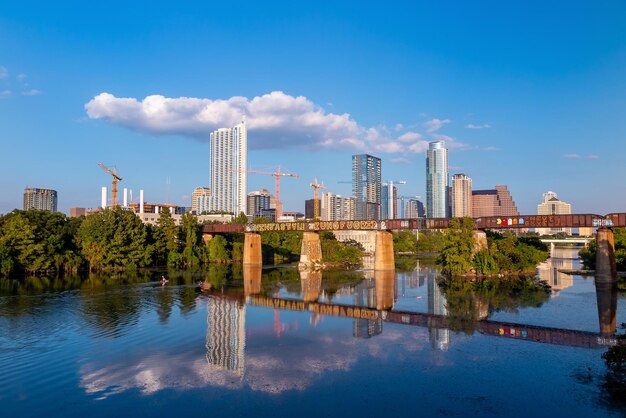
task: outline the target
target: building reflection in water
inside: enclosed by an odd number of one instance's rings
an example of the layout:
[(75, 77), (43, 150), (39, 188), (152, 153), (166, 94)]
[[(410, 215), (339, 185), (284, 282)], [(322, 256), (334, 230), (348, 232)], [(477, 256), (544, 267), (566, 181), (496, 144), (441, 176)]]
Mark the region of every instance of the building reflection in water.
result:
[[(437, 275), (432, 271), (431, 271), (428, 278), (428, 314), (445, 316), (448, 314), (445, 297), (437, 283)], [(432, 347), (437, 350), (446, 351), (448, 350), (450, 343), (450, 329), (429, 327), (429, 336)]]
[(245, 365), (245, 323), (246, 307), (236, 299), (228, 299), (223, 296), (219, 297), (209, 296), (207, 302), (207, 314), (206, 357), (208, 364), (224, 370), (233, 372), (239, 376), (243, 377)]
[(618, 292), (616, 280), (606, 281), (596, 280), (595, 282), (598, 313), (600, 332), (602, 335), (611, 336), (615, 334), (616, 330), (617, 294)]
[[(354, 305), (361, 307), (375, 308), (376, 306), (377, 293), (376, 282), (371, 279), (364, 279), (354, 288)], [(382, 318), (378, 318), (374, 320), (355, 318), (353, 321), (353, 336), (357, 338), (369, 338), (381, 334), (383, 329)]]
[(537, 268), (537, 274), (540, 280), (545, 282), (551, 286), (552, 290), (552, 296), (555, 297), (559, 295), (560, 291), (573, 285), (573, 275), (563, 273), (558, 270), (572, 270), (574, 267), (574, 261), (578, 256), (579, 248), (561, 248), (555, 247), (549, 259), (542, 263)]

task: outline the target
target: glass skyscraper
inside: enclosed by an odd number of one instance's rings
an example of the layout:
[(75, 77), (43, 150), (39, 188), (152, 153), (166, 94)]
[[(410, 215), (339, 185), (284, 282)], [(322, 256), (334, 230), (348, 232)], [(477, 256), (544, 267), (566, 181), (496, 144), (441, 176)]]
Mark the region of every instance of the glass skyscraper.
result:
[(381, 159), (367, 154), (360, 155), (353, 155), (352, 160), (352, 173), (353, 195), (356, 201), (355, 215), (357, 220), (379, 220), (381, 215), (381, 199), (382, 195), (381, 170)]
[(429, 142), (429, 148), (426, 155), (426, 183), (427, 205), (426, 210), (428, 218), (445, 218), (449, 216), (449, 200), (448, 196), (449, 190), (447, 149), (446, 150), (444, 141)]
[(209, 200), (209, 210), (230, 212), (237, 216), (240, 212), (247, 213), (246, 203), (247, 185), (247, 130), (245, 120), (232, 128), (220, 128), (210, 134), (210, 176), (211, 196)]

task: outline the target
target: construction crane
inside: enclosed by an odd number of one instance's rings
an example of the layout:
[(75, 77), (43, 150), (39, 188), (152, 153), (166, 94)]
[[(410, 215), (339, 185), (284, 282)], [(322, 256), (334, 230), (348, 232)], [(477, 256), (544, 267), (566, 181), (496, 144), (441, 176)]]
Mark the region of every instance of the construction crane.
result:
[(111, 170), (99, 161), (98, 165), (104, 170), (112, 176), (111, 196), (112, 198), (111, 202), (112, 206), (116, 206), (117, 204), (117, 185), (118, 181), (122, 181), (121, 177), (117, 175), (116, 168), (116, 166), (114, 166), (113, 170)]
[(327, 188), (323, 184), (319, 184), (316, 176), (315, 179), (313, 183), (310, 183), (310, 188), (311, 186), (314, 190), (314, 220), (318, 220), (320, 216), (320, 210), (319, 193), (319, 189), (325, 189)]
[(280, 181), (281, 177), (291, 177), (299, 179), (299, 175), (291, 173), (285, 173), (280, 171), (280, 164), (275, 172), (267, 172), (252, 170), (247, 171), (247, 173), (275, 176), (275, 186), (276, 192), (275, 197), (276, 201), (275, 216), (276, 223), (282, 215), (282, 205), (280, 199)]

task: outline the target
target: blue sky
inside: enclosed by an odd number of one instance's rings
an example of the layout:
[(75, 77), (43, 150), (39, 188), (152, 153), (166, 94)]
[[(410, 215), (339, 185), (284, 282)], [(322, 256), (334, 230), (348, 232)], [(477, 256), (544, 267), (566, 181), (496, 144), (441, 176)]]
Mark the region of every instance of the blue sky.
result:
[[(208, 184), (208, 135), (214, 126), (236, 119), (242, 110), (249, 112), (249, 168), (268, 171), (278, 166), (301, 175), (301, 180), (284, 179), (282, 191), (285, 210), (303, 210), (303, 200), (313, 196), (308, 184), (316, 175), (332, 192), (350, 195), (350, 185), (336, 182), (351, 179), (351, 154), (369, 152), (382, 158), (383, 179), (407, 181), (400, 194), (425, 196), (425, 143), (436, 138), (448, 141), (450, 173), (463, 172), (472, 177), (475, 190), (507, 183), (522, 213), (534, 213), (544, 191), (554, 190), (578, 212), (606, 213), (625, 210), (624, 159), (626, 152), (626, 4), (622, 1), (578, 2), (457, 2), (244, 2), (189, 2), (174, 6), (174, 2), (51, 2), (0, 2), (0, 214), (21, 207), (24, 186), (58, 189), (60, 210), (98, 206), (101, 186), (110, 186), (109, 176), (96, 165), (99, 161), (116, 167), (124, 179), (120, 186), (144, 191), (149, 202), (168, 200), (166, 177), (171, 179), (169, 202), (188, 205), (192, 188)], [(249, 189), (273, 188), (273, 177), (249, 175)]]

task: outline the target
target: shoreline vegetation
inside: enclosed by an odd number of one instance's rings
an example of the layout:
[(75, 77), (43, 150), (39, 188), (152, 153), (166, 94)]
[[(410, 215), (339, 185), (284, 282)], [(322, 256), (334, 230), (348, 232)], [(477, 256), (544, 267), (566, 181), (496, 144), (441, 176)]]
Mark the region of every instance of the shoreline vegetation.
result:
[[(71, 274), (87, 271), (91, 272), (125, 270), (159, 267), (191, 268), (203, 265), (237, 263), (243, 260), (244, 233), (228, 233), (215, 235), (205, 243), (201, 231), (202, 226), (192, 214), (184, 214), (178, 227), (167, 210), (162, 213), (156, 225), (145, 224), (132, 212), (115, 207), (77, 218), (70, 218), (63, 214), (36, 210), (23, 211), (19, 210), (0, 216), (0, 277), (16, 274), (32, 275)], [(300, 256), (302, 232), (261, 232), (263, 262), (266, 266), (298, 261)], [(339, 242), (331, 232), (321, 232), (320, 236), (322, 247), (323, 262), (329, 267), (345, 269), (359, 267), (364, 252), (362, 246), (355, 241)], [(248, 218), (241, 214), (231, 222), (245, 224)], [(272, 220), (261, 218), (254, 223), (266, 223)]]

